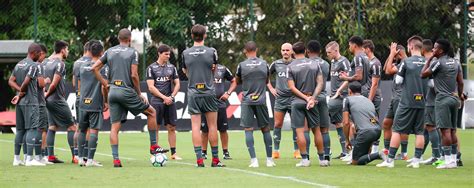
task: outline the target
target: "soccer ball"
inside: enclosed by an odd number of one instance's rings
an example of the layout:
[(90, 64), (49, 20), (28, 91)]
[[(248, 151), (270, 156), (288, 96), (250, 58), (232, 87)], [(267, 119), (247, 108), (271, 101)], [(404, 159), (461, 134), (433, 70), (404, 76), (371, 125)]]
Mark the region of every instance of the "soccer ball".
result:
[(162, 167), (166, 165), (168, 159), (166, 155), (161, 153), (157, 153), (159, 154), (155, 154), (151, 156), (150, 160), (151, 164), (155, 167)]

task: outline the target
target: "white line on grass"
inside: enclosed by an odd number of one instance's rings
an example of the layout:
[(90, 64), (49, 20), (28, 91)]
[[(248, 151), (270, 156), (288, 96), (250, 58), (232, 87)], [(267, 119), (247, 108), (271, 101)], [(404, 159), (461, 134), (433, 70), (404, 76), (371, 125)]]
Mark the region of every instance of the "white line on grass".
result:
[[(292, 181), (298, 183), (315, 186), (320, 187), (331, 188), (338, 187), (324, 184), (316, 183), (304, 180), (299, 179), (295, 177), (289, 176), (278, 176), (265, 173), (258, 172), (240, 169), (235, 168), (225, 167), (226, 168), (221, 168), (221, 169), (230, 171), (239, 172), (247, 174), (254, 175), (271, 178), (275, 179), (279, 179)], [(179, 162), (174, 161), (170, 163), (185, 165), (192, 166), (196, 166), (193, 163)], [(112, 155), (96, 152), (96, 155), (100, 155), (105, 156), (112, 157)], [(56, 147), (55, 149), (66, 152), (70, 151), (71, 150)], [(13, 143), (13, 141), (9, 140), (0, 139), (0, 142), (11, 143)], [(123, 157), (122, 155), (120, 158), (128, 160), (136, 160), (135, 158)]]

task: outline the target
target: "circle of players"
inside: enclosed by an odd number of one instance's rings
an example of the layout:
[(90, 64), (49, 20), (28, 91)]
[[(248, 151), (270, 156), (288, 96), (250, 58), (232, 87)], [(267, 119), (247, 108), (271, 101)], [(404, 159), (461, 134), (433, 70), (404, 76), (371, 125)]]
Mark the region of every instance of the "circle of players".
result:
[[(259, 167), (254, 145), (253, 131), (256, 127), (262, 131), (266, 153), (266, 167), (276, 167), (275, 159), (280, 158), (281, 131), (286, 113), (290, 114), (293, 133), (294, 150), (293, 157), (301, 160), (295, 167), (309, 167), (311, 163), (309, 152), (311, 143), (310, 131), (313, 135), (320, 167), (329, 167), (331, 158), (331, 144), (328, 132), (330, 124), (335, 124), (342, 153), (333, 159), (340, 159), (352, 165), (364, 165), (374, 160), (383, 159), (377, 167), (394, 167), (394, 160), (399, 159), (407, 160), (407, 167), (419, 168), (421, 164), (434, 165), (441, 169), (462, 167), (456, 130), (461, 115), (458, 111), (464, 101), (462, 69), (459, 62), (455, 60), (450, 42), (441, 38), (433, 44), (431, 40), (415, 36), (408, 39), (407, 48), (391, 42), (389, 55), (383, 67), (378, 58), (374, 56), (374, 43), (354, 35), (349, 40), (349, 50), (354, 57), (352, 61), (340, 54), (339, 44), (335, 41), (329, 42), (325, 47), (329, 63), (321, 57), (321, 44), (316, 40), (292, 44), (286, 43), (281, 46), (281, 59), (274, 61), (269, 67), (266, 61), (257, 57), (258, 47), (254, 41), (246, 42), (243, 51), (247, 59), (238, 64), (235, 75), (226, 67), (219, 64), (216, 49), (204, 45), (206, 26), (194, 25), (191, 31), (194, 45), (184, 51), (180, 67), (188, 78), (187, 109), (191, 116), (192, 140), (196, 156), (196, 167), (204, 167), (209, 142), (211, 146), (211, 167), (225, 167), (218, 155), (218, 131), (220, 135), (225, 160), (232, 160), (228, 148), (226, 101), (238, 85), (242, 84), (241, 115), (240, 126), (244, 128), (246, 145), (251, 159), (249, 167)], [(92, 40), (84, 44), (84, 55), (73, 64), (73, 85), (76, 90), (76, 123), (66, 101), (65, 79), (66, 73), (64, 60), (68, 57), (68, 43), (58, 40), (54, 45), (54, 53), (46, 59), (47, 50), (44, 45), (33, 43), (28, 47), (28, 56), (16, 65), (8, 83), (18, 94), (10, 101), (16, 105), (16, 136), (14, 142), (14, 166), (44, 166), (48, 164), (64, 163), (53, 154), (56, 130), (60, 127), (67, 129), (67, 140), (71, 150), (72, 162), (81, 166), (93, 167), (103, 165), (94, 159), (100, 129), (103, 123), (103, 112), (109, 109), (111, 124), (110, 140), (114, 167), (123, 167), (118, 152), (118, 134), (128, 112), (135, 115), (142, 113), (146, 115), (150, 142), (150, 155), (171, 151), (171, 160), (181, 160), (176, 151), (176, 133), (177, 116), (174, 98), (179, 91), (180, 85), (176, 67), (168, 62), (173, 49), (163, 44), (157, 48), (159, 58), (146, 69), (146, 81), (151, 98), (150, 102), (141, 95), (138, 72), (138, 52), (130, 46), (132, 33), (127, 29), (122, 29), (118, 34), (120, 44), (106, 50), (98, 40)], [(393, 75), (392, 94), (389, 108), (383, 123), (379, 123), (379, 113), (382, 97), (379, 85), (382, 70), (387, 75)], [(266, 95), (267, 89), (275, 97), (273, 137), (270, 132)], [(158, 146), (158, 131), (161, 124), (166, 125), (170, 150)], [(407, 159), (408, 134), (416, 135), (414, 158)], [(431, 141), (432, 156), (423, 161), (422, 156)], [(24, 161), (19, 158), (22, 145), (26, 157)], [(383, 149), (379, 149), (379, 141), (383, 129)], [(273, 74), (277, 78), (274, 87), (269, 80)], [(329, 80), (331, 89), (327, 92), (325, 84)], [(230, 82), (230, 87), (225, 91), (225, 81)], [(401, 154), (396, 154), (401, 144)]]

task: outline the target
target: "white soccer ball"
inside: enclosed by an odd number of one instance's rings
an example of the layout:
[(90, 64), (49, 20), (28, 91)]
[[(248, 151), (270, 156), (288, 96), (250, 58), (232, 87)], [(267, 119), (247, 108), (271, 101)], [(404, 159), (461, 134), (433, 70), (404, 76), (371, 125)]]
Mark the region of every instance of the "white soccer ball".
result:
[(165, 166), (168, 160), (168, 159), (166, 155), (161, 153), (157, 153), (157, 154), (152, 155), (150, 159), (151, 164), (155, 167), (161, 167)]

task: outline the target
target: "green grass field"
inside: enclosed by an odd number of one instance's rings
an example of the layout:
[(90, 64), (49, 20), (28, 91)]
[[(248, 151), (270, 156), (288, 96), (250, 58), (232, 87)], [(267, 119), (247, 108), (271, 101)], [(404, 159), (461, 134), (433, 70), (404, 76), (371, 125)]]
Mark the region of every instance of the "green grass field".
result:
[[(70, 155), (65, 135), (56, 135), (56, 153), (60, 159), (67, 160), (67, 163), (40, 167), (12, 167), (13, 139), (15, 135), (9, 134), (0, 135), (0, 187), (111, 187), (188, 187), (192, 186), (221, 187), (240, 187), (244, 186), (257, 187), (360, 187), (474, 187), (474, 130), (459, 131), (462, 155), (464, 166), (457, 169), (443, 170), (438, 170), (431, 166), (422, 166), (418, 169), (410, 169), (405, 167), (406, 161), (397, 161), (394, 169), (381, 169), (374, 166), (381, 161), (376, 161), (366, 166), (349, 166), (338, 160), (332, 160), (330, 168), (320, 168), (315, 155), (315, 147), (311, 148), (311, 154), (313, 165), (309, 168), (295, 168), (297, 160), (292, 158), (292, 149), (291, 132), (284, 131), (281, 147), (281, 159), (276, 160), (277, 167), (269, 168), (265, 166), (265, 155), (261, 133), (255, 131), (256, 148), (261, 168), (254, 169), (248, 168), (249, 158), (245, 144), (243, 132), (230, 132), (230, 150), (233, 160), (224, 161), (228, 168), (210, 168), (210, 160), (206, 160), (206, 168), (194, 168), (195, 158), (191, 142), (191, 134), (187, 132), (181, 132), (177, 134), (178, 144), (178, 154), (185, 159), (179, 162), (170, 161), (166, 167), (152, 167), (149, 161), (147, 133), (132, 133), (120, 135), (120, 155), (124, 168), (113, 169), (108, 134), (99, 134), (99, 144), (96, 159), (105, 165), (101, 168), (87, 168), (74, 165), (70, 163)], [(340, 148), (335, 131), (331, 131), (333, 155), (340, 153)], [(160, 144), (167, 147), (167, 134), (160, 132)], [(409, 156), (413, 155), (413, 138), (410, 138)], [(431, 154), (430, 148), (426, 155)]]

